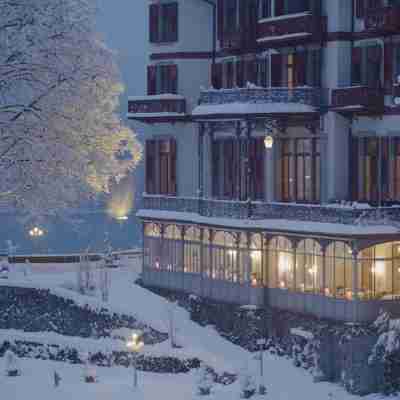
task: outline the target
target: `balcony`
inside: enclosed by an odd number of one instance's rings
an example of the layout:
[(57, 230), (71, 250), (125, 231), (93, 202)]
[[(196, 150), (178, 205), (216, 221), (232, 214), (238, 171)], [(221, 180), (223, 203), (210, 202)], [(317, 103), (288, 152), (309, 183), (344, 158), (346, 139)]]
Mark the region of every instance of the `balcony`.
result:
[(261, 20), (258, 22), (257, 35), (257, 42), (260, 44), (265, 43), (272, 44), (270, 43), (282, 42), (282, 44), (290, 44), (294, 41), (298, 41), (321, 40), (326, 30), (326, 17), (316, 16), (309, 13), (302, 13), (300, 14), (292, 14)]
[(371, 88), (364, 86), (353, 86), (351, 87), (337, 88), (332, 91), (332, 101), (331, 105), (334, 110), (345, 112), (365, 114), (379, 114), (383, 112), (384, 108), (384, 90), (381, 88)]
[(157, 95), (141, 97), (130, 97), (128, 100), (128, 118), (131, 119), (147, 123), (158, 122), (175, 122), (185, 120), (187, 119), (186, 110), (186, 101), (184, 97), (178, 95), (167, 94), (163, 95)]
[(250, 115), (255, 116), (281, 115), (286, 116), (297, 114), (312, 114), (317, 112), (323, 101), (322, 91), (320, 88), (306, 87), (290, 88), (278, 87), (272, 88), (251, 87), (247, 88), (240, 88), (202, 91), (200, 95), (199, 104), (193, 111), (193, 117), (199, 117), (204, 118), (216, 116), (223, 117), (230, 117)]
[(174, 197), (144, 194), (143, 199), (143, 209), (196, 214), (203, 217), (214, 218), (250, 219), (254, 221), (261, 220), (281, 220), (305, 223), (341, 224), (347, 226), (346, 231), (350, 232), (354, 228), (360, 227), (359, 231), (362, 232), (368, 226), (386, 225), (388, 230), (397, 231), (400, 224), (400, 207), (362, 208), (348, 207), (334, 204), (328, 205), (306, 205), (285, 203), (247, 202), (232, 200), (202, 199), (196, 198)]
[(388, 7), (382, 7), (370, 9), (367, 12), (364, 20), (365, 26), (366, 31), (394, 33), (400, 32), (400, 6), (390, 6)]

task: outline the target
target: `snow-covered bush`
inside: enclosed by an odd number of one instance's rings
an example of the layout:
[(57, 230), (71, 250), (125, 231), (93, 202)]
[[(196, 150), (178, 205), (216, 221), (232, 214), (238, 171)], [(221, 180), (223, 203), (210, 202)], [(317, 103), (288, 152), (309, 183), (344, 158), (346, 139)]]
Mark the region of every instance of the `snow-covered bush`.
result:
[(248, 399), (252, 397), (256, 392), (256, 384), (254, 379), (247, 369), (242, 371), (239, 378), (240, 390), (240, 394), (241, 398)]
[(20, 371), (18, 359), (16, 355), (10, 349), (5, 352), (4, 356), (5, 360), (5, 372), (6, 376), (8, 376), (12, 377), (20, 375)]
[(209, 395), (213, 386), (213, 376), (204, 364), (201, 364), (200, 368), (198, 369), (197, 376), (196, 385), (197, 383), (197, 393), (200, 395)]

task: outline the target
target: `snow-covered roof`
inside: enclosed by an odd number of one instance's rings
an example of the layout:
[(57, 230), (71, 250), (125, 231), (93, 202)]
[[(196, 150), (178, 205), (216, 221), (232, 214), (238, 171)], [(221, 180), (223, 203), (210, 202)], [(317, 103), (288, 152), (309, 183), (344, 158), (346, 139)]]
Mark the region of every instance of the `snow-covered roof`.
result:
[(127, 118), (144, 118), (171, 117), (183, 117), (187, 114), (182, 113), (168, 112), (161, 112), (159, 113), (127, 113)]
[(195, 108), (192, 113), (193, 116), (213, 115), (222, 114), (254, 114), (297, 113), (312, 113), (316, 111), (314, 107), (309, 105), (296, 103), (245, 103), (233, 102), (235, 103), (230, 103), (214, 105), (200, 105)]
[(255, 229), (268, 230), (274, 232), (288, 232), (309, 233), (342, 236), (386, 235), (400, 234), (397, 227), (386, 225), (382, 221), (382, 225), (353, 225), (336, 223), (316, 222), (292, 220), (280, 219), (259, 219), (255, 220), (249, 219), (206, 217), (194, 213), (157, 210), (145, 210), (143, 209), (138, 211), (137, 215), (139, 218), (162, 219), (173, 221), (192, 222), (192, 223), (241, 229)]

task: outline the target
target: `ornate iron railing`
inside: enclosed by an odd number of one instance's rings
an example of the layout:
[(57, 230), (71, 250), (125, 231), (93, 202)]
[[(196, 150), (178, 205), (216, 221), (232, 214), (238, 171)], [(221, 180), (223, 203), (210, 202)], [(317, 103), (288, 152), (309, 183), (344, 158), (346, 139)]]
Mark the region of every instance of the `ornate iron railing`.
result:
[(133, 99), (128, 99), (128, 114), (158, 114), (162, 113), (185, 114), (186, 110), (186, 100), (183, 98), (177, 98), (157, 96), (149, 96), (145, 98)]
[(400, 207), (364, 208), (336, 205), (315, 205), (255, 202), (249, 202), (225, 200), (208, 199), (177, 197), (150, 195), (143, 195), (143, 209), (194, 213), (208, 217), (246, 219), (250, 218), (255, 220), (260, 219), (271, 219), (292, 220), (310, 222), (339, 223), (349, 225), (365, 225), (388, 224), (395, 225), (400, 224)]
[(315, 107), (321, 106), (323, 99), (322, 95), (323, 91), (319, 88), (308, 87), (286, 88), (257, 88), (238, 88), (230, 89), (210, 90), (202, 91), (200, 95), (199, 104), (202, 105), (217, 105), (233, 103), (248, 103), (252, 104), (281, 103), (291, 103), (307, 105)]

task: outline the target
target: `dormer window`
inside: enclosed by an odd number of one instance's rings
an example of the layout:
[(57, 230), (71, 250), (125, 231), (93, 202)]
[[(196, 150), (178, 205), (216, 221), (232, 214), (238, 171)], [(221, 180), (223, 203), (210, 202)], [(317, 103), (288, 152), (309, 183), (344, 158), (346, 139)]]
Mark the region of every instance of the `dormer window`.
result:
[(163, 3), (151, 4), (149, 13), (150, 23), (149, 25), (150, 29), (150, 43), (163, 43), (176, 42), (178, 39), (178, 2), (171, 2), (169, 3)]

